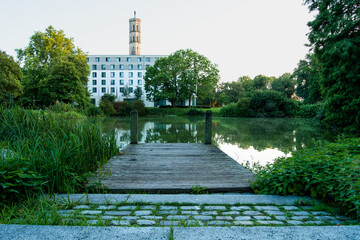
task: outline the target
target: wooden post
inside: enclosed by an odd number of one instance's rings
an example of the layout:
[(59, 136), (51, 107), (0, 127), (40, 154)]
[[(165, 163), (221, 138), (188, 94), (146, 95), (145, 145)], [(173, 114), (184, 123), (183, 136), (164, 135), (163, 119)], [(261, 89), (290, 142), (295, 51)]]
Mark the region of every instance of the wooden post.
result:
[(134, 111), (131, 111), (131, 124), (130, 128), (131, 132), (131, 144), (137, 144), (138, 142), (138, 112), (136, 110), (132, 110)]
[(205, 144), (211, 144), (211, 140), (212, 134), (211, 135), (212, 127), (212, 112), (211, 110), (207, 110), (205, 114)]

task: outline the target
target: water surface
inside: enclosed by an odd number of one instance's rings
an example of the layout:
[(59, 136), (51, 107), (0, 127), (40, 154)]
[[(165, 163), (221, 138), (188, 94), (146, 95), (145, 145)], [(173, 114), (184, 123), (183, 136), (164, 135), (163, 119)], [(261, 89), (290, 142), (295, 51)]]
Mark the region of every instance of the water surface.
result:
[[(311, 146), (315, 140), (319, 140), (323, 139), (324, 133), (318, 121), (310, 119), (283, 119), (241, 118), (226, 118), (214, 117), (212, 124), (212, 142), (222, 150), (238, 162), (243, 164), (247, 162), (251, 163), (258, 162), (263, 165), (279, 157), (286, 156), (290, 156), (292, 151), (299, 149), (305, 146)], [(203, 117), (171, 117), (151, 117), (139, 118), (139, 143), (204, 143), (204, 130), (205, 122)], [(130, 142), (130, 118), (108, 118), (103, 121), (103, 127), (105, 131), (110, 131), (115, 130), (118, 143), (122, 149)]]

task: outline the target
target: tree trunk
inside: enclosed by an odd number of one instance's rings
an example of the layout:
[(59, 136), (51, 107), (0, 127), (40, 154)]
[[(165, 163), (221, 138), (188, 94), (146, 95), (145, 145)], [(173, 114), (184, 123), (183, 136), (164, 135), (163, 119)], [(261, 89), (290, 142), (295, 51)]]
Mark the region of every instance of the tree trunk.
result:
[(189, 109), (191, 106), (191, 94), (189, 97)]

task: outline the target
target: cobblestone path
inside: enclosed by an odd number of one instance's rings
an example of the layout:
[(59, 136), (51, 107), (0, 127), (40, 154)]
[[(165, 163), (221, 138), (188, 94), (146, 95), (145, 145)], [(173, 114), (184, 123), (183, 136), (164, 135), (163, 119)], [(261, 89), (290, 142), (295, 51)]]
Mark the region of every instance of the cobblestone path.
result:
[(329, 225), (344, 225), (357, 223), (343, 216), (336, 216), (328, 212), (320, 210), (315, 206), (275, 205), (256, 205), (224, 204), (220, 205), (175, 203), (159, 204), (149, 204), (145, 203), (137, 204), (133, 203), (131, 204), (111, 204), (107, 205), (101, 204), (79, 204), (63, 205), (63, 209), (57, 210), (64, 221), (76, 223), (83, 225), (116, 226), (192, 226), (196, 227), (203, 226), (295, 226), (318, 225), (324, 226)]

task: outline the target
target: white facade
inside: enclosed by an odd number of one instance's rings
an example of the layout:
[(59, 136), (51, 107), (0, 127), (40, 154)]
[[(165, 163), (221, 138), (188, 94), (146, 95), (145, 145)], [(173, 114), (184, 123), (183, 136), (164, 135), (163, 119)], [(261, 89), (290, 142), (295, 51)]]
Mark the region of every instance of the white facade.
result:
[[(88, 55), (88, 64), (91, 71), (88, 83), (88, 89), (91, 94), (92, 103), (98, 106), (101, 98), (104, 94), (112, 94), (116, 96), (116, 101), (124, 101), (124, 99), (134, 99), (134, 92), (137, 87), (141, 88), (142, 92), (142, 99), (146, 107), (154, 107), (154, 102), (150, 102), (146, 100), (145, 84), (144, 79), (145, 72), (146, 67), (153, 65), (158, 58), (167, 56), (163, 55)], [(130, 91), (129, 96), (124, 96), (124, 90), (127, 86)]]

